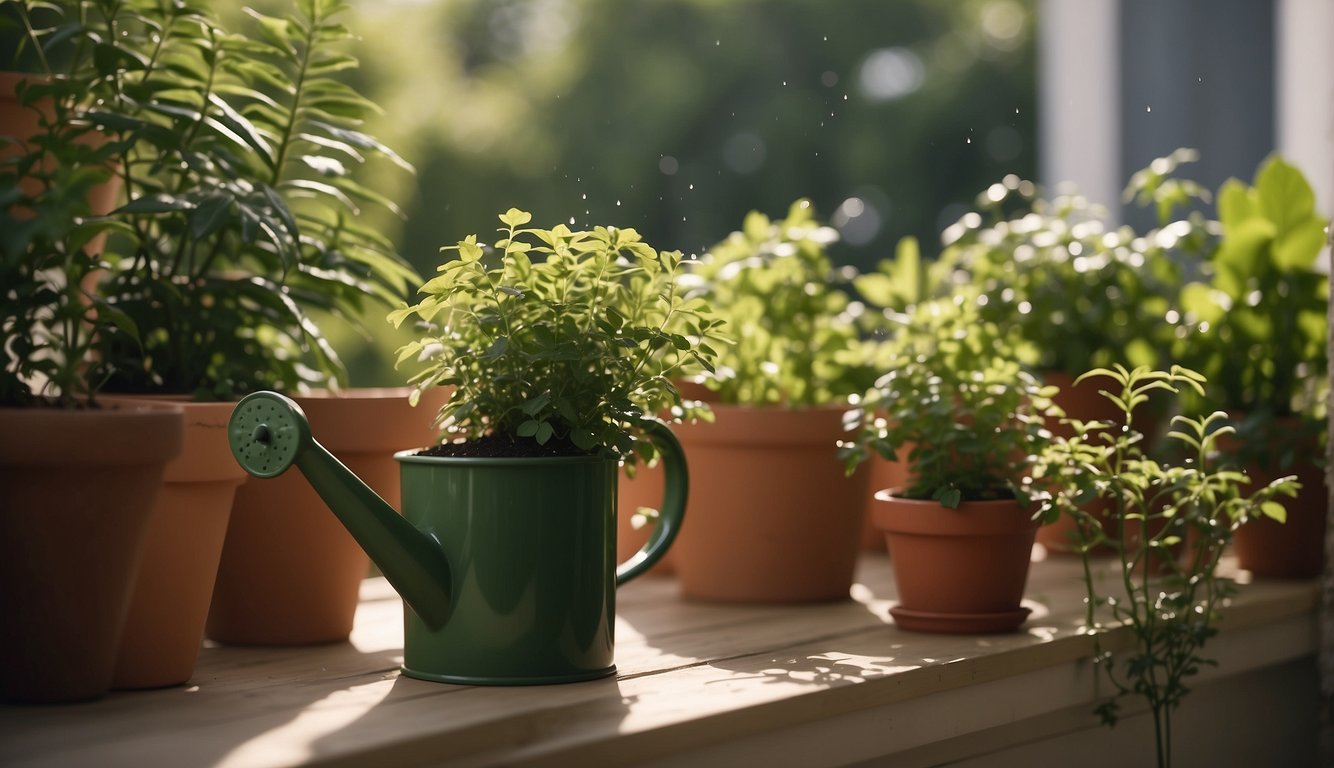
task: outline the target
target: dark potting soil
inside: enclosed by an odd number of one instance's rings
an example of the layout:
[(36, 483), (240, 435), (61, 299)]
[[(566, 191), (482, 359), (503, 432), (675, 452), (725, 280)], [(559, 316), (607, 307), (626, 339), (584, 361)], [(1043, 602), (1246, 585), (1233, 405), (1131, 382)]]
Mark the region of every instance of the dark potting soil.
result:
[(419, 451), (414, 455), (422, 456), (467, 458), (520, 458), (582, 456), (589, 455), (589, 452), (579, 448), (567, 439), (552, 439), (544, 444), (539, 444), (534, 438), (514, 438), (508, 435), (488, 435), (481, 438), (464, 442), (454, 442), (441, 444)]

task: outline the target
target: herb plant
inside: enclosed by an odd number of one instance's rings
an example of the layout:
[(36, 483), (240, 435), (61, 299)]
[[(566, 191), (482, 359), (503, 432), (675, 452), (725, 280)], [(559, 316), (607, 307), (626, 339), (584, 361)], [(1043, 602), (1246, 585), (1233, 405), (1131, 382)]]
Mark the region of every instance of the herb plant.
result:
[[(1074, 516), (1088, 597), (1086, 624), (1095, 641), (1095, 660), (1115, 693), (1096, 710), (1106, 724), (1115, 724), (1122, 697), (1141, 696), (1149, 705), (1155, 727), (1155, 752), (1159, 767), (1171, 765), (1172, 715), (1189, 691), (1187, 680), (1210, 662), (1202, 653), (1206, 642), (1215, 635), (1221, 602), (1234, 591), (1233, 583), (1217, 574), (1218, 561), (1233, 532), (1247, 520), (1264, 514), (1282, 521), (1285, 512), (1275, 497), (1295, 494), (1297, 486), (1291, 477), (1280, 479), (1247, 495), (1241, 489), (1249, 482), (1244, 474), (1216, 466), (1217, 439), (1233, 431), (1220, 411), (1199, 419), (1177, 416), (1168, 438), (1179, 443), (1188, 457), (1179, 465), (1163, 464), (1145, 454), (1144, 437), (1134, 420), (1135, 409), (1156, 393), (1177, 396), (1185, 389), (1203, 395), (1204, 376), (1176, 365), (1169, 371), (1117, 366), (1111, 369), (1093, 369), (1079, 378), (1104, 376), (1115, 384), (1103, 393), (1123, 415), (1120, 423), (1072, 421), (1074, 436), (1057, 438), (1045, 453), (1036, 474), (1054, 492), (1045, 513), (1049, 523), (1062, 513)], [(1104, 634), (1124, 626), (1134, 639), (1134, 650), (1118, 659), (1101, 647)], [(1090, 500), (1108, 499), (1115, 524), (1110, 534), (1100, 517), (1088, 511)], [(1100, 571), (1106, 559), (1098, 553), (1112, 551), (1112, 578), (1106, 581)]]
[(57, 76), (85, 86), (78, 113), (110, 139), (112, 164), (121, 178), (126, 202), (110, 215), (116, 231), (106, 247), (107, 272), (96, 291), (142, 331), (110, 340), (101, 354), (110, 388), (120, 391), (175, 392), (227, 399), (261, 387), (291, 390), (306, 384), (333, 385), (346, 381), (341, 362), (310, 315), (312, 309), (352, 318), (369, 298), (392, 307), (416, 278), (384, 237), (359, 221), (365, 205), (395, 209), (391, 202), (359, 181), (359, 170), (374, 156), (407, 165), (358, 126), (375, 107), (333, 75), (357, 66), (339, 47), (351, 35), (336, 18), (347, 8), (343, 0), (297, 0), (294, 13), (281, 19), (250, 11), (249, 29), (226, 31), (202, 0), (65, 0), (54, 3), (25, 2), (17, 5), (34, 47), (64, 62)]
[(835, 268), (826, 248), (838, 239), (836, 230), (818, 223), (809, 200), (799, 200), (791, 206), (785, 219), (774, 221), (758, 211), (748, 214), (740, 231), (733, 233), (689, 266), (692, 280), (698, 282), (700, 293), (726, 325), (736, 343), (720, 349), (717, 376), (705, 384), (716, 390), (721, 403), (753, 405), (779, 404), (794, 408), (841, 403), (849, 395), (863, 391), (875, 377), (861, 350), (857, 317), (848, 292), (856, 270)]
[(711, 316), (703, 300), (688, 295), (678, 280), (682, 258), (680, 252), (654, 250), (634, 230), (603, 227), (577, 232), (561, 224), (551, 229), (523, 228), (531, 214), (513, 208), (501, 215), (501, 237), (492, 245), (478, 242), (476, 234), (442, 250), (456, 252), (421, 289), (421, 302), (390, 313), (395, 327), (414, 316), (428, 325), (422, 338), (399, 349), (398, 364), (420, 358), (426, 366), (411, 379), (420, 391), (433, 386), (453, 386), (453, 395), (437, 416), (448, 437), (470, 441), (491, 440), (499, 452), (531, 450), (531, 442), (563, 452), (610, 452), (633, 465), (637, 457), (652, 457), (651, 442), (637, 439), (643, 419), (672, 408), (679, 415), (695, 412), (694, 403), (683, 401), (671, 379), (711, 371), (721, 322)]
[(1145, 254), (1146, 241), (1128, 228), (1108, 225), (1105, 213), (1078, 195), (1062, 195), (1049, 200), (1039, 197), (1035, 185), (1010, 175), (978, 196), (978, 211), (970, 212), (944, 232), (942, 261), (956, 266), (985, 296), (981, 316), (991, 322), (1016, 325), (1024, 342), (1019, 351), (1022, 360), (1040, 370), (1074, 373), (1125, 358), (1143, 364), (1155, 364), (1160, 351), (1170, 342), (1171, 327), (1164, 321), (1179, 280), (1179, 267), (1170, 259)]
[(85, 95), (78, 81), (31, 79), (18, 86), (19, 108), (32, 112), (38, 131), (24, 146), (16, 143), (0, 148), (0, 406), (25, 407), (48, 404), (69, 408), (93, 402), (104, 375), (98, 352), (107, 342), (123, 339), (132, 345), (139, 334), (133, 322), (83, 286), (103, 263), (84, 247), (111, 224), (92, 215), (89, 196), (111, 176), (111, 147), (96, 138), (96, 133), (75, 105)]
[(1325, 394), (1328, 384), (1327, 333), (1328, 277), (1316, 268), (1317, 258), (1326, 241), (1328, 221), (1317, 213), (1313, 192), (1299, 170), (1277, 157), (1270, 157), (1259, 168), (1252, 186), (1233, 178), (1222, 185), (1217, 196), (1221, 237), (1204, 264), (1201, 278), (1182, 287), (1180, 299), (1182, 331), (1176, 351), (1177, 357), (1209, 378), (1215, 389), (1203, 408), (1219, 408), (1247, 418), (1238, 425), (1250, 459), (1287, 458), (1286, 466), (1294, 459), (1291, 439), (1278, 441), (1290, 444), (1275, 450), (1273, 426), (1277, 418), (1302, 417), (1306, 431), (1315, 431), (1323, 420)]
[(906, 448), (913, 481), (902, 494), (905, 498), (934, 500), (950, 509), (965, 501), (1014, 498), (1027, 505), (1034, 492), (1024, 477), (1026, 466), (1049, 440), (1043, 419), (1057, 412), (1049, 399), (1056, 388), (1043, 386), (1009, 354), (1013, 335), (980, 316), (978, 297), (963, 290), (952, 299), (937, 299), (917, 305), (909, 314), (894, 316), (899, 328), (892, 342), (896, 355), (888, 370), (863, 397), (853, 399), (856, 406), (844, 419), (854, 436), (840, 445), (840, 455), (851, 469), (874, 451), (891, 460), (902, 460), (898, 453)]

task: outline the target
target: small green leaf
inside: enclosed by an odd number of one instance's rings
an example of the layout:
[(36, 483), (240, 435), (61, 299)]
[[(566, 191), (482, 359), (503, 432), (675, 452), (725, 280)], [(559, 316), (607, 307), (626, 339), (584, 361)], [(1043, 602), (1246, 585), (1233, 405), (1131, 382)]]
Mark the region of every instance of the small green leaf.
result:
[(933, 497), (941, 506), (950, 509), (957, 509), (962, 500), (962, 494), (961, 490), (955, 487), (945, 487), (937, 490)]
[(500, 221), (510, 227), (518, 227), (528, 223), (532, 220), (531, 214), (516, 208), (510, 208), (505, 213), (500, 215)]
[(1266, 501), (1261, 506), (1262, 513), (1267, 517), (1281, 523), (1285, 523), (1287, 516), (1286, 508), (1281, 503), (1273, 501)]

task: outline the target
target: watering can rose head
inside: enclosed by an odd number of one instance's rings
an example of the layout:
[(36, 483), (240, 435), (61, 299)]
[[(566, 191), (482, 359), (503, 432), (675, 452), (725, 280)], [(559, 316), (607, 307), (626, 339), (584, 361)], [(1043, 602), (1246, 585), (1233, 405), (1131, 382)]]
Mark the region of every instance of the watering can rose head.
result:
[(630, 463), (653, 455), (652, 443), (639, 439), (642, 420), (668, 411), (676, 418), (708, 415), (702, 404), (683, 399), (672, 380), (712, 373), (722, 322), (714, 318), (702, 299), (692, 296), (679, 280), (682, 253), (654, 250), (635, 230), (599, 226), (589, 230), (527, 228), (531, 214), (513, 208), (500, 216), (499, 238), (489, 245), (474, 235), (440, 250), (450, 256), (420, 289), (420, 302), (394, 311), (388, 318), (396, 327), (413, 317), (422, 329), (422, 336), (398, 350), (398, 366), (415, 360), (424, 366), (410, 379), (419, 391), (438, 386), (453, 387), (452, 396), (436, 417), (448, 440), (492, 441), (522, 452), (536, 444), (549, 452), (580, 453), (612, 452)]

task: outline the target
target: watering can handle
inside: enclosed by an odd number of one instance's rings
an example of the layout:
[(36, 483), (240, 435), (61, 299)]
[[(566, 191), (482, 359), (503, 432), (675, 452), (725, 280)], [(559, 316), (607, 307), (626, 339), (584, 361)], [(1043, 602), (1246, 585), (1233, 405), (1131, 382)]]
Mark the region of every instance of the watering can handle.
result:
[(649, 570), (666, 552), (676, 538), (683, 520), (688, 492), (688, 470), (684, 453), (677, 439), (666, 424), (656, 419), (646, 419), (643, 423), (646, 435), (659, 451), (664, 471), (664, 496), (659, 508), (658, 518), (646, 544), (628, 560), (617, 568), (616, 583), (621, 585)]

